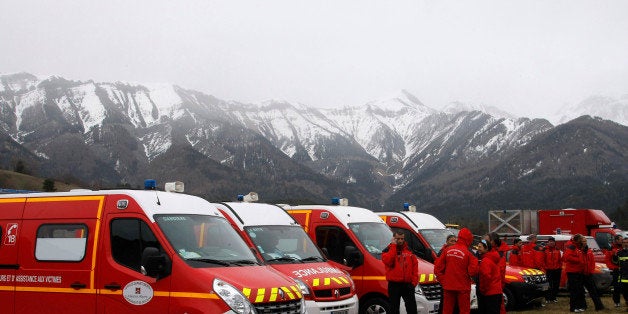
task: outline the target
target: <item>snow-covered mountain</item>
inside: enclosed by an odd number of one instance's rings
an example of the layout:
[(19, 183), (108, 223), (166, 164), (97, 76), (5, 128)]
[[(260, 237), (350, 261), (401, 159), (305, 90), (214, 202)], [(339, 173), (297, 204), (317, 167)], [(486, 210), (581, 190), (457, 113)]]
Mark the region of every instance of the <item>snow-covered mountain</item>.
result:
[(552, 119), (554, 121), (558, 124), (562, 124), (581, 116), (586, 115), (594, 116), (613, 121), (623, 125), (628, 126), (628, 94), (627, 94), (620, 97), (619, 99), (597, 95), (598, 96), (592, 96), (576, 104), (565, 106), (558, 111)]
[[(455, 102), (441, 111), (431, 108), (406, 91), (361, 105), (334, 109), (313, 108), (302, 104), (276, 100), (253, 104), (222, 100), (207, 94), (168, 84), (101, 83), (90, 81), (72, 81), (57, 77), (39, 78), (30, 74), (0, 75), (0, 138), (12, 154), (32, 164), (39, 164), (46, 175), (78, 180), (92, 186), (110, 186), (138, 181), (158, 174), (170, 180), (173, 175), (192, 183), (194, 192), (218, 198), (254, 190), (262, 191), (275, 199), (288, 199), (295, 196), (300, 199), (327, 199), (333, 193), (359, 198), (358, 204), (376, 208), (399, 191), (406, 191), (424, 180), (432, 182), (441, 178), (465, 178), (459, 174), (472, 172), (477, 179), (492, 167), (514, 158), (514, 154), (527, 155), (526, 148), (539, 137), (555, 128), (545, 119), (516, 118), (495, 108), (470, 106)], [(609, 104), (622, 110), (622, 101), (589, 101), (585, 103)], [(518, 174), (525, 169), (511, 170)]]
[(459, 102), (451, 102), (441, 110), (444, 112), (450, 114), (454, 114), (462, 112), (479, 111), (490, 115), (496, 118), (502, 118), (516, 120), (518, 117), (510, 113), (493, 106), (477, 105), (473, 105), (465, 103)]

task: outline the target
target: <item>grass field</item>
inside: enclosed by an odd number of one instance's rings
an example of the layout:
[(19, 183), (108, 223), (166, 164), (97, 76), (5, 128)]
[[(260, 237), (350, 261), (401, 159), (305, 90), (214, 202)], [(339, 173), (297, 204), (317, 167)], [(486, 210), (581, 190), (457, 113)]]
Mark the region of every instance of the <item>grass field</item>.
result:
[[(548, 303), (545, 307), (531, 306), (513, 311), (508, 313), (524, 313), (528, 314), (545, 313), (565, 314), (569, 313), (569, 295), (565, 292), (561, 292), (558, 297), (558, 303)], [(591, 298), (587, 296), (587, 310), (585, 313), (593, 312), (598, 313), (612, 313), (627, 312), (628, 307), (626, 307), (625, 303), (622, 299), (622, 307), (616, 308), (615, 307), (611, 297), (609, 294), (604, 294), (601, 299), (606, 309), (596, 312)]]

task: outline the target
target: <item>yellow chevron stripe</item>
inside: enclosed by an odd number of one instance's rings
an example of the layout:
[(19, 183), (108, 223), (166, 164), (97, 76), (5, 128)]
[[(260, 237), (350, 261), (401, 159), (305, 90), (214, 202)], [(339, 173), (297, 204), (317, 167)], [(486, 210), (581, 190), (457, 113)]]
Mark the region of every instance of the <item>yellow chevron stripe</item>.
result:
[(312, 283), (313, 287), (316, 287), (320, 285), (320, 280), (319, 278), (315, 278)]
[(339, 277), (341, 281), (342, 281), (346, 284), (349, 284), (349, 281), (344, 277)]
[(332, 277), (331, 279), (338, 284), (342, 284), (342, 283), (338, 278)]
[(299, 288), (295, 286), (291, 286), (291, 289), (294, 291), (298, 298), (301, 298), (302, 296)]
[(295, 298), (293, 293), (286, 287), (280, 287), (288, 296), (292, 301)]
[(330, 280), (331, 282), (330, 278), (324, 278), (324, 285), (326, 286), (330, 285)]
[(269, 301), (271, 302), (276, 301), (278, 292), (278, 288), (274, 288), (276, 287), (272, 288), (271, 287), (271, 291)]
[(263, 302), (264, 300), (265, 288), (259, 288), (257, 294), (257, 296), (255, 300), (255, 303)]
[(242, 290), (244, 295), (248, 298), (249, 298), (251, 293), (251, 289), (249, 288), (243, 288), (243, 290)]

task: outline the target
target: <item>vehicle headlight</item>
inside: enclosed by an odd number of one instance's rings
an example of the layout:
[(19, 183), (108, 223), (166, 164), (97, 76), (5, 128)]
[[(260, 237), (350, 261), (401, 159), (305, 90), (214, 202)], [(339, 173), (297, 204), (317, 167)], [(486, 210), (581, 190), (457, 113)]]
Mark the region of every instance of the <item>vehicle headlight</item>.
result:
[(213, 282), (213, 289), (216, 294), (235, 312), (239, 314), (255, 314), (256, 312), (252, 305), (246, 297), (237, 289), (233, 286), (226, 282), (217, 278), (215, 278)]
[(422, 295), (423, 295), (423, 292), (421, 287), (420, 284), (417, 284), (415, 287), (415, 294)]
[(301, 290), (301, 292), (304, 297), (310, 295), (310, 290), (308, 286), (302, 281), (298, 279), (293, 279), (298, 285)]
[(352, 292), (356, 290), (355, 284), (351, 277), (351, 275), (346, 270), (342, 270), (345, 274), (347, 278), (351, 285), (351, 290)]

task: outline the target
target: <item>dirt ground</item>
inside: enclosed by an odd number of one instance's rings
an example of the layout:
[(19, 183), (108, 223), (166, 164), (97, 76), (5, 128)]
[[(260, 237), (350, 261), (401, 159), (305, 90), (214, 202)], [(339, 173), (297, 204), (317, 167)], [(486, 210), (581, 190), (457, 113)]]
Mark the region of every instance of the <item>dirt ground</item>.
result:
[[(559, 294), (558, 299), (558, 303), (550, 303), (543, 307), (533, 306), (526, 307), (508, 313), (517, 313), (534, 314), (541, 313), (564, 314), (571, 313), (569, 310), (569, 298), (568, 293), (564, 292)], [(623, 300), (621, 301), (622, 306), (617, 308), (615, 307), (610, 294), (604, 294), (601, 299), (606, 309), (599, 311), (595, 311), (593, 303), (590, 297), (587, 296), (587, 310), (583, 313), (612, 313), (627, 312), (628, 308)]]

